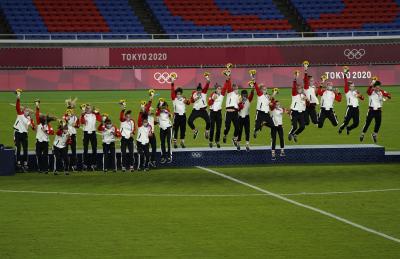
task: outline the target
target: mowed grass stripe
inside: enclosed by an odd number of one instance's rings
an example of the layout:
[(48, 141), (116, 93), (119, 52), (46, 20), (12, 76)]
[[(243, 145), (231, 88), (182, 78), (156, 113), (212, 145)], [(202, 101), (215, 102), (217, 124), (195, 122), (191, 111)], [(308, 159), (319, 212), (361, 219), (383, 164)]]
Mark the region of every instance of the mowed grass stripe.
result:
[[(263, 196), (271, 196), (271, 194), (247, 194), (243, 193), (227, 194), (189, 194), (167, 193), (101, 193), (79, 192), (72, 192), (42, 191), (20, 190), (16, 190), (0, 189), (0, 193), (10, 193), (33, 194), (39, 194), (62, 195), (67, 195), (90, 196), (110, 196), (133, 197), (240, 197)], [(305, 192), (295, 193), (278, 193), (278, 195), (285, 196), (305, 196), (312, 195), (310, 196), (329, 195), (356, 194), (368, 193), (385, 192), (395, 192), (400, 191), (400, 188), (396, 189), (379, 189), (365, 190), (345, 191), (325, 192), (309, 193)]]
[(341, 217), (328, 212), (296, 201), (275, 193), (269, 191), (248, 183), (227, 175), (223, 174), (211, 169), (200, 166), (196, 168), (204, 169), (203, 170), (222, 177), (229, 180), (240, 184), (269, 195), (297, 206), (305, 208), (329, 217), (347, 224), (365, 231), (382, 237), (400, 244), (400, 239), (375, 230), (353, 222)]
[[(106, 193), (137, 193), (141, 192), (230, 194), (234, 193), (263, 194), (258, 196), (216, 198), (190, 197), (186, 198), (166, 197), (161, 198), (104, 196), (76, 196), (9, 194), (0, 194), (0, 210), (3, 214), (0, 218), (0, 258), (131, 258), (135, 257), (176, 258), (350, 258), (358, 257), (369, 258), (397, 258), (400, 251), (398, 244), (327, 218), (316, 213), (280, 200), (212, 174), (191, 168), (179, 169), (156, 169), (147, 174), (138, 173), (128, 174), (79, 173), (68, 176), (49, 176), (34, 174), (20, 174), (13, 177), (1, 178), (0, 185), (1, 189), (14, 187), (21, 190), (62, 190), (72, 192), (80, 191)], [(291, 174), (287, 174), (286, 167), (265, 167), (266, 171), (262, 171), (267, 177), (277, 171), (283, 172), (295, 180), (301, 189), (312, 190), (306, 181), (302, 182), (300, 176), (309, 170), (313, 170), (320, 167), (310, 166), (303, 171), (295, 171)], [(264, 179), (259, 175), (260, 167), (246, 167), (246, 172), (256, 184)], [(354, 173), (363, 172), (371, 165), (354, 167)], [(349, 197), (330, 195), (332, 199), (347, 200)], [(288, 179), (281, 179), (279, 186), (283, 187)], [(323, 170), (320, 177), (316, 176), (316, 181), (327, 174)], [(363, 197), (367, 194), (358, 194), (350, 197)], [(328, 177), (341, 177), (337, 173)], [(323, 200), (327, 197), (311, 196)], [(371, 186), (376, 183), (375, 179), (371, 179)], [(394, 183), (386, 187), (395, 187)], [(266, 177), (267, 182), (272, 178)]]

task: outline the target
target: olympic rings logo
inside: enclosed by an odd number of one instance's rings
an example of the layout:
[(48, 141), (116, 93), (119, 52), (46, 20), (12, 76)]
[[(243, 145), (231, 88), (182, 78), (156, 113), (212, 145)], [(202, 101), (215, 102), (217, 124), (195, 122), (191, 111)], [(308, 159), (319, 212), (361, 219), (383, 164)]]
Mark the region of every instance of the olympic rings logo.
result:
[[(161, 84), (170, 83), (171, 83), (171, 82), (170, 73), (166, 72), (160, 73), (161, 72), (156, 72), (153, 77), (154, 77), (155, 80)], [(174, 73), (176, 72), (172, 72), (171, 74)]]
[(344, 51), (344, 55), (349, 59), (361, 59), (366, 53), (365, 49), (355, 49), (349, 50), (351, 49), (345, 49)]
[(200, 152), (192, 152), (191, 154), (192, 158), (201, 158), (202, 157), (202, 153)]

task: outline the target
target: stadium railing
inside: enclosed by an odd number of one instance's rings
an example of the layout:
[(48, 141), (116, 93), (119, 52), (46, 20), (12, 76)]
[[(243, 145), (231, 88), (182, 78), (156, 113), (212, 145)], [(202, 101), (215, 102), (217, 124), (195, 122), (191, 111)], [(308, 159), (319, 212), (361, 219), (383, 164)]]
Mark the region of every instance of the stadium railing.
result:
[(88, 41), (86, 40), (102, 41), (161, 41), (160, 40), (169, 42), (191, 40), (213, 40), (217, 41), (232, 40), (238, 41), (255, 40), (261, 41), (276, 40), (286, 39), (297, 40), (322, 40), (344, 38), (351, 39), (362, 38), (360, 39), (371, 38), (400, 38), (400, 30), (370, 30), (352, 31), (345, 30), (341, 31), (329, 31), (307, 32), (252, 32), (230, 33), (193, 33), (171, 34), (133, 34), (93, 33), (58, 33), (36, 34), (0, 34), (0, 41), (46, 41), (50, 42), (55, 41)]

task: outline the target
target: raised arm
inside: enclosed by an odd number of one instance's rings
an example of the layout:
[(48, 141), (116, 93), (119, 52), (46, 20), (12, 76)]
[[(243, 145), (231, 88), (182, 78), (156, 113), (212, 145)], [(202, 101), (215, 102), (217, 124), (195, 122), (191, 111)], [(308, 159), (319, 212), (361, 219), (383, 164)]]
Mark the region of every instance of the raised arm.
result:
[(340, 92), (338, 93), (335, 92), (335, 99), (337, 102), (341, 102), (342, 98), (342, 96)]
[(271, 111), (273, 111), (276, 107), (276, 101), (274, 100), (272, 100), (269, 105)]
[(383, 90), (381, 90), (381, 92), (383, 96), (388, 98), (391, 99), (391, 94), (390, 93)]
[(295, 79), (293, 80), (292, 89), (292, 96), (296, 96), (297, 94), (297, 80)]
[(196, 91), (192, 91), (192, 96), (191, 94), (190, 102), (193, 103), (195, 102), (195, 98), (194, 95)]
[(348, 93), (349, 90), (348, 79), (346, 75), (346, 73), (344, 73), (344, 92), (347, 93)]
[(31, 117), (31, 121), (29, 122), (31, 122), (31, 126), (32, 130), (35, 130), (36, 125), (35, 124), (33, 119)]
[(125, 120), (125, 114), (124, 116), (125, 112), (125, 109), (124, 109), (120, 111), (120, 117), (119, 115), (120, 122), (126, 121)]
[(105, 128), (102, 122), (98, 127), (98, 129), (97, 127), (98, 131), (103, 132)]
[(143, 113), (141, 112), (140, 111), (138, 118), (138, 127), (141, 127), (142, 125), (142, 117)]
[(227, 82), (225, 82), (223, 87), (221, 91), (221, 95), (224, 96), (225, 96), (227, 89)]
[(175, 91), (174, 83), (171, 83), (171, 99), (174, 100), (175, 100), (176, 96)]
[(35, 115), (36, 119), (36, 123), (39, 124), (40, 122), (40, 111), (39, 107), (36, 107)]
[(19, 96), (16, 101), (16, 111), (18, 115), (22, 115), (23, 113), (21, 110), (20, 100)]
[(149, 100), (146, 105), (145, 108), (146, 113), (149, 113), (152, 103), (152, 100)]
[(304, 88), (305, 90), (309, 89), (309, 79), (308, 75), (307, 70), (305, 70), (304, 75), (303, 84), (304, 82)]
[(203, 95), (204, 94), (207, 94), (210, 84), (210, 81), (207, 81), (206, 84), (202, 90)]
[(367, 94), (370, 96), (373, 92), (373, 85), (372, 84), (368, 87), (367, 92)]
[(229, 79), (227, 79), (224, 84), (224, 86), (222, 90), (222, 94), (225, 95), (227, 91), (229, 93), (233, 91), (232, 86), (231, 80)]
[(249, 102), (252, 102), (254, 95), (254, 89), (252, 89), (248, 98)]
[(58, 129), (56, 133), (57, 136), (62, 136), (63, 132), (63, 130), (62, 129)]
[(50, 135), (54, 135), (54, 129), (52, 127), (50, 123), (48, 123), (47, 126), (48, 126), (48, 130), (47, 134)]
[(255, 81), (254, 85), (256, 92), (258, 96), (262, 96), (263, 94), (257, 83)]
[(320, 85), (317, 92), (318, 95), (321, 96), (323, 95), (324, 91), (322, 87), (322, 85)]
[(96, 117), (96, 120), (100, 122), (102, 122), (102, 117), (100, 113), (94, 113)]
[(211, 94), (211, 95), (208, 99), (208, 105), (211, 106), (213, 105), (214, 101), (213, 97), (215, 93)]

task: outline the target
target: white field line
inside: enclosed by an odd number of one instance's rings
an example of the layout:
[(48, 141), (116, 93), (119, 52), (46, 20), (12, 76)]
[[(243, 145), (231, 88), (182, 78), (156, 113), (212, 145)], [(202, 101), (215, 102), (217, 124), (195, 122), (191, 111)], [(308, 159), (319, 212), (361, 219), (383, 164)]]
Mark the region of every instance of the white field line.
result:
[(197, 168), (201, 169), (208, 172), (226, 179), (248, 187), (252, 189), (256, 190), (262, 193), (267, 194), (276, 198), (287, 202), (300, 207), (313, 211), (326, 216), (354, 227), (365, 231), (382, 237), (386, 239), (391, 240), (395, 242), (400, 243), (400, 239), (397, 238), (378, 231), (359, 224), (346, 219), (326, 211), (317, 208), (288, 198), (276, 193), (271, 192), (267, 190), (248, 183), (235, 178), (205, 167), (197, 166)]
[(364, 190), (344, 191), (340, 191), (320, 192), (308, 192), (294, 193), (280, 194), (278, 195), (287, 196), (292, 196), (311, 195), (328, 195), (345, 194), (364, 193), (384, 192), (387, 192), (400, 191), (400, 188), (392, 188), (388, 189), (372, 189)]
[[(263, 196), (271, 196), (271, 194), (261, 193), (249, 193), (217, 194), (185, 194), (163, 193), (100, 193), (75, 192), (71, 192), (42, 191), (22, 190), (18, 190), (0, 189), (0, 193), (20, 193), (43, 194), (70, 195), (93, 196), (114, 196), (137, 197), (240, 197)], [(329, 192), (311, 192), (289, 193), (282, 193), (277, 195), (286, 196), (291, 196), (320, 195), (329, 195), (346, 194), (363, 193), (386, 192), (400, 191), (400, 189), (393, 188), (391, 189), (379, 189), (365, 190), (347, 191), (339, 192), (341, 191)]]

